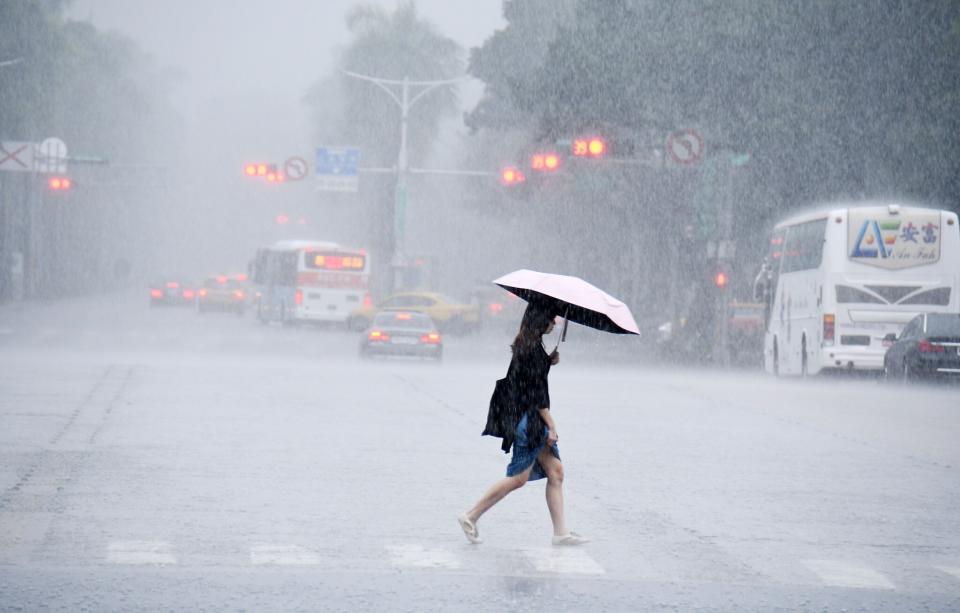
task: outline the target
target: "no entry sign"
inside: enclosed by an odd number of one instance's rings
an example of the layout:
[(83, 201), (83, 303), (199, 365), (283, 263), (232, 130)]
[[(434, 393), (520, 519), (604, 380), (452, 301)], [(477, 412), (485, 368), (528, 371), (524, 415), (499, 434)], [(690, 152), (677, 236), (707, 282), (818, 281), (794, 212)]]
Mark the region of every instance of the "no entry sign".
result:
[(666, 144), (667, 153), (672, 161), (677, 164), (684, 165), (692, 165), (698, 162), (702, 158), (705, 148), (705, 144), (702, 136), (696, 130), (690, 129), (673, 132), (668, 136)]

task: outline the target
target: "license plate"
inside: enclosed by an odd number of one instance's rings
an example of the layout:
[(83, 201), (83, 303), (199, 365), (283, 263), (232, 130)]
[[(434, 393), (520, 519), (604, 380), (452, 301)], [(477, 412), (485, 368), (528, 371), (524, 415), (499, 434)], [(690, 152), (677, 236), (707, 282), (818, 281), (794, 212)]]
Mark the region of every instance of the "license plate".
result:
[(402, 337), (393, 337), (391, 341), (395, 344), (401, 344), (410, 345), (417, 344), (418, 339), (414, 338)]

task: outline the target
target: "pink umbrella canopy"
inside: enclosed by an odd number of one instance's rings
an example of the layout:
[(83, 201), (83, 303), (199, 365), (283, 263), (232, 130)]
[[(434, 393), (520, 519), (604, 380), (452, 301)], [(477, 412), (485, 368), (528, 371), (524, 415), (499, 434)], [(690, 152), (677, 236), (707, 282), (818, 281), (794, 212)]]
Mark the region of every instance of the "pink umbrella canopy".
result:
[(574, 322), (600, 330), (618, 334), (641, 334), (629, 309), (624, 303), (589, 283), (577, 277), (546, 273), (523, 269), (502, 276), (492, 282), (525, 300)]

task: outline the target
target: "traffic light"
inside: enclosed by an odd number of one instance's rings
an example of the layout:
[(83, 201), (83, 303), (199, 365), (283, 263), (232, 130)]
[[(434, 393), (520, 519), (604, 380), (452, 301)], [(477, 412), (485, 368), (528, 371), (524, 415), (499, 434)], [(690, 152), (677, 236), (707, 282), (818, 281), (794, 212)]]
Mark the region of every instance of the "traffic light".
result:
[(607, 151), (607, 144), (601, 137), (590, 137), (588, 138), (580, 138), (572, 140), (571, 147), (571, 153), (577, 157), (584, 157), (599, 158), (604, 156)]
[(557, 170), (560, 165), (560, 158), (558, 154), (554, 152), (543, 152), (534, 154), (531, 158), (531, 169), (541, 172), (552, 172)]
[(520, 170), (515, 167), (507, 167), (501, 170), (500, 176), (502, 184), (509, 186), (523, 183), (526, 179), (525, 175)]
[[(275, 183), (276, 177), (279, 173), (276, 164), (272, 164), (260, 162), (252, 162), (244, 165), (244, 174), (249, 177), (256, 178), (263, 178)], [(274, 175), (274, 180), (270, 180), (270, 175)]]
[(52, 191), (69, 191), (72, 187), (72, 182), (69, 177), (53, 176), (47, 179), (47, 187)]

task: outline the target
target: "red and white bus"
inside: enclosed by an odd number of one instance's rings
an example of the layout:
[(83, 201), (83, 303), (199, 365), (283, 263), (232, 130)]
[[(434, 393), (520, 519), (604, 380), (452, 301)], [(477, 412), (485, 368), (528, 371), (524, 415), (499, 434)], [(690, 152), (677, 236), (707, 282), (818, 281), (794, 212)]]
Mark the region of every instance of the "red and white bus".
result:
[(262, 322), (277, 321), (284, 323), (315, 322), (345, 322), (351, 311), (369, 301), (369, 258), (365, 250), (348, 248), (332, 242), (321, 241), (287, 240), (258, 250), (252, 266), (252, 276), (257, 289), (256, 313)]

